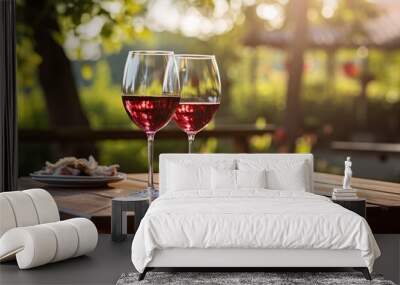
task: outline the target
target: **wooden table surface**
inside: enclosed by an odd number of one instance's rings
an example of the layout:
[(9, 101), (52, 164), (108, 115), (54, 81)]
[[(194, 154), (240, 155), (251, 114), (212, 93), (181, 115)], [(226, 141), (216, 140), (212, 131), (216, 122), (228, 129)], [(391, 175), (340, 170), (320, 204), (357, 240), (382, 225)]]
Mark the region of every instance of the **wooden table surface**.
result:
[[(147, 184), (147, 174), (129, 174), (126, 180), (116, 183), (109, 184), (109, 188), (80, 188), (76, 189), (56, 188), (49, 187), (41, 183), (34, 181), (28, 177), (23, 177), (19, 179), (19, 189), (38, 188), (43, 188), (49, 191), (53, 196), (59, 208), (61, 214), (63, 218), (76, 217), (86, 217), (92, 220), (102, 233), (110, 233), (111, 209), (111, 202), (112, 198), (126, 196), (136, 191), (139, 191), (145, 188)], [(358, 196), (367, 199), (367, 219), (374, 233), (400, 233), (400, 188), (400, 184), (366, 179), (352, 178), (352, 186), (359, 190)], [(331, 192), (334, 187), (340, 187), (342, 180), (342, 176), (320, 173), (314, 173), (314, 192), (323, 195), (330, 196)], [(130, 216), (131, 226), (128, 230), (133, 230), (133, 220)], [(156, 173), (154, 182), (158, 183), (158, 176)]]
[[(61, 213), (91, 218), (92, 217), (98, 217), (111, 216), (111, 199), (117, 197), (127, 196), (146, 187), (147, 183), (147, 174), (129, 174), (126, 180), (116, 183), (111, 183), (108, 188), (58, 188), (50, 187), (39, 182), (34, 181), (29, 177), (23, 177), (19, 179), (19, 189), (36, 188), (43, 188), (49, 191), (55, 199)], [(158, 184), (158, 175), (155, 175), (155, 180)]]

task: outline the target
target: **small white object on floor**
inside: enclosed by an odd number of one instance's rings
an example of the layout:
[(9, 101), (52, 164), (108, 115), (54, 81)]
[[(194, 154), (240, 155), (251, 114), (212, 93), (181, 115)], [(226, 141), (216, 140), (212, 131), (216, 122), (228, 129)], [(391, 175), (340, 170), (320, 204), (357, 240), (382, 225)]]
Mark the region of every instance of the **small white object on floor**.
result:
[(1, 219), (0, 228), (0, 262), (9, 260), (16, 259), (20, 269), (26, 269), (83, 255), (94, 250), (97, 244), (98, 236), (97, 230), (94, 224), (90, 220), (83, 218), (77, 218), (60, 221), (57, 205), (51, 195), (46, 191), (42, 189), (29, 189), (31, 190), (7, 192), (0, 193), (0, 215)]

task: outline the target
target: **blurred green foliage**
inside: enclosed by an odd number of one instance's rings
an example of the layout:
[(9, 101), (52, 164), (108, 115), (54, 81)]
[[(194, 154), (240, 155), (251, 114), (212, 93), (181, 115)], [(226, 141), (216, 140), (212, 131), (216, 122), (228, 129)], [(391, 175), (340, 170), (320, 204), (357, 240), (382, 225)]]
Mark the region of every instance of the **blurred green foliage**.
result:
[[(125, 113), (121, 102), (120, 85), (124, 61), (128, 49), (160, 49), (173, 50), (177, 53), (203, 53), (216, 55), (221, 75), (223, 92), (222, 103), (212, 126), (228, 124), (252, 124), (261, 128), (268, 124), (282, 125), (287, 77), (286, 51), (266, 47), (254, 48), (245, 47), (241, 42), (246, 23), (241, 16), (231, 30), (223, 34), (206, 39), (189, 38), (177, 33), (149, 31), (143, 23), (138, 21), (145, 12), (147, 2), (123, 0), (113, 1), (74, 1), (55, 1), (62, 30), (61, 35), (54, 35), (63, 43), (67, 34), (72, 34), (79, 40), (73, 47), (66, 50), (73, 62), (75, 78), (79, 85), (80, 99), (93, 129), (112, 128), (136, 128)], [(330, 139), (348, 139), (357, 128), (354, 115), (360, 90), (359, 78), (351, 78), (343, 72), (343, 65), (348, 62), (359, 66), (359, 58), (356, 50), (341, 49), (335, 53), (333, 74), (327, 74), (327, 52), (320, 50), (309, 50), (306, 55), (301, 108), (304, 116), (304, 129), (296, 150), (300, 152), (310, 152), (317, 140)], [(368, 130), (377, 140), (390, 141), (399, 128), (400, 98), (400, 51), (389, 51), (369, 50), (369, 70), (374, 77), (367, 90), (368, 98)], [(36, 77), (36, 67), (42, 59), (35, 53), (26, 27), (22, 27), (22, 18), (17, 29), (19, 35), (18, 48), (18, 121), (20, 129), (45, 129), (49, 125), (42, 91)], [(144, 134), (142, 141), (105, 141), (98, 144), (100, 163), (120, 163), (122, 171), (145, 172), (147, 164), (146, 142)], [(360, 21), (375, 13), (365, 1), (339, 1), (337, 16), (327, 20), (320, 16), (322, 0), (311, 1), (310, 20), (315, 23), (327, 22), (332, 25)], [(55, 160), (56, 146), (23, 144), (20, 148), (20, 157), (27, 158), (20, 162), (21, 175), (42, 167), (44, 160)], [(234, 152), (234, 144), (228, 139), (196, 139), (194, 147), (196, 152)], [(250, 140), (251, 151), (257, 152), (276, 151), (275, 135), (254, 136)], [(158, 141), (156, 136), (155, 157), (161, 152), (185, 152), (187, 147), (186, 141)], [(103, 15), (105, 21), (99, 34), (89, 38), (78, 28), (91, 20), (92, 15)], [(101, 56), (99, 60), (86, 60), (82, 48), (90, 42), (101, 43)], [(213, 1), (197, 1), (185, 1), (185, 5), (203, 7), (206, 12), (213, 7)], [(109, 3), (119, 3), (124, 8), (117, 13), (109, 12)], [(321, 162), (316, 164), (320, 170), (333, 169)], [(27, 1), (19, 0), (20, 6), (27, 5)], [(353, 10), (348, 8), (348, 3), (356, 6)], [(266, 1), (275, 3), (288, 1)]]
[(123, 110), (121, 96), (120, 85), (112, 82), (110, 70), (107, 62), (103, 60), (97, 63), (94, 67), (92, 83), (89, 85), (81, 87), (80, 92), (81, 100), (90, 122), (91, 127), (94, 129), (122, 127), (130, 128), (133, 125)]
[[(285, 56), (282, 51), (265, 48), (252, 49), (242, 48), (242, 59), (233, 61), (230, 67), (220, 71), (226, 73), (231, 83), (229, 90), (224, 90), (223, 96), (227, 99), (217, 114), (215, 122), (219, 125), (249, 123), (262, 129), (267, 124), (280, 125), (284, 106), (285, 84), (286, 77), (285, 68)], [(307, 53), (303, 101), (302, 105), (305, 121), (305, 128), (317, 133), (327, 125), (331, 126), (335, 137), (346, 138), (351, 134), (353, 127), (355, 101), (360, 91), (360, 85), (357, 79), (347, 77), (342, 70), (343, 63), (355, 59), (355, 51), (344, 50), (337, 53), (336, 58), (335, 78), (329, 78), (325, 72), (326, 54), (321, 51), (311, 51)], [(75, 76), (82, 76), (83, 82), (80, 88), (81, 100), (90, 121), (91, 127), (95, 129), (110, 128), (136, 128), (124, 111), (121, 100), (120, 83), (112, 78), (110, 64), (105, 58), (96, 63), (79, 65), (92, 76), (86, 78), (79, 72)], [(376, 120), (376, 123), (371, 122), (370, 131), (378, 137), (389, 137), (391, 131), (390, 124), (394, 130), (398, 123), (397, 119), (400, 102), (400, 76), (395, 71), (400, 69), (400, 55), (394, 52), (389, 55), (380, 51), (371, 51), (371, 70), (376, 77), (368, 87), (369, 107), (369, 116), (371, 121)], [(124, 171), (145, 171), (147, 163), (146, 143), (144, 134), (142, 141), (106, 141), (98, 144), (101, 163), (119, 163)], [(46, 110), (42, 98), (40, 88), (19, 89), (19, 127), (24, 128), (47, 128)], [(228, 140), (219, 140), (214, 139), (204, 140), (196, 139), (195, 148), (197, 152), (225, 152), (234, 151), (232, 143)], [(264, 152), (273, 150), (273, 139), (271, 135), (251, 137), (250, 142), (251, 151)], [(156, 141), (156, 154), (164, 152), (186, 152), (186, 141)], [(311, 152), (313, 143), (307, 135), (299, 138), (297, 152)], [(251, 65), (256, 55), (258, 68), (254, 71)], [(382, 122), (388, 126), (382, 129)], [(332, 90), (328, 90), (326, 86), (332, 86)], [(218, 58), (219, 63), (225, 58)], [(329, 80), (335, 80), (331, 85)], [(57, 159), (48, 156), (47, 159)], [(396, 122), (387, 124), (391, 120)], [(228, 64), (225, 60), (224, 65)]]

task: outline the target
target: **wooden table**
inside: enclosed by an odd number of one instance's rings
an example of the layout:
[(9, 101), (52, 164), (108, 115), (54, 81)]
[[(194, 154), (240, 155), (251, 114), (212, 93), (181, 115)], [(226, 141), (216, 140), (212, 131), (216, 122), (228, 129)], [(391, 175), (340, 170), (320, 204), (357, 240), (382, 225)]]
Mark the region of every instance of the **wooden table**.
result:
[[(112, 198), (126, 196), (133, 192), (138, 191), (146, 187), (147, 183), (147, 174), (129, 174), (127, 180), (121, 182), (110, 184), (108, 188), (67, 189), (63, 188), (52, 188), (40, 183), (34, 181), (28, 177), (23, 177), (19, 179), (19, 188), (24, 189), (38, 187), (48, 190), (53, 196), (60, 210), (62, 218), (67, 218), (80, 216), (89, 218), (95, 223), (101, 233), (110, 233), (111, 217), (111, 202)], [(367, 219), (374, 233), (400, 233), (400, 184), (366, 179), (353, 178), (352, 183), (353, 187), (359, 189), (359, 196), (367, 200)], [(314, 173), (314, 192), (321, 195), (330, 196), (331, 192), (334, 187), (340, 187), (342, 180), (342, 176), (319, 173)], [(133, 232), (134, 226), (133, 212), (128, 217), (128, 232)], [(156, 185), (158, 183), (158, 176), (156, 173), (155, 178)]]
[[(109, 184), (109, 188), (69, 188), (53, 188), (39, 182), (34, 181), (29, 177), (23, 177), (18, 180), (18, 185), (19, 189), (38, 188), (43, 188), (50, 192), (54, 198), (59, 208), (62, 219), (74, 217), (85, 217), (90, 219), (94, 222), (101, 233), (111, 233), (111, 200), (116, 197), (123, 197), (143, 189), (147, 186), (147, 174), (129, 174), (128, 179), (121, 182)], [(134, 228), (134, 213), (128, 213), (128, 233), (132, 233)], [(158, 183), (158, 175), (156, 174), (154, 178), (157, 185)]]

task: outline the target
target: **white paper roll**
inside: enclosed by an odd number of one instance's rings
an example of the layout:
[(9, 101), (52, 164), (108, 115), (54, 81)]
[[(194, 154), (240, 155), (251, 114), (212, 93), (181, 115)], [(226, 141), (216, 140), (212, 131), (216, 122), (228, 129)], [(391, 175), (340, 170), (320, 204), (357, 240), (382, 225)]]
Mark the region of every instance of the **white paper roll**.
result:
[(42, 189), (29, 189), (31, 190), (7, 192), (0, 193), (0, 261), (3, 261), (16, 258), (20, 269), (26, 269), (39, 266), (47, 263), (60, 261), (68, 258), (83, 255), (95, 249), (98, 239), (98, 235), (96, 227), (90, 220), (83, 218), (77, 218), (63, 221), (59, 221), (59, 215), (56, 203), (49, 193)]
[(37, 215), (38, 213), (39, 224), (55, 222), (60, 220), (58, 209), (56, 204), (52, 196), (46, 191), (42, 189), (30, 189), (22, 191), (23, 192), (30, 196), (33, 202), (36, 209)]
[(35, 225), (39, 223), (38, 216), (34, 205), (32, 200), (29, 195), (21, 191), (13, 191), (9, 192), (4, 192), (0, 194), (9, 201), (15, 215), (16, 223), (17, 227), (22, 227)]
[(69, 223), (74, 226), (78, 234), (79, 241), (78, 244), (78, 248), (74, 256), (74, 257), (82, 255), (94, 250), (96, 248), (98, 239), (98, 233), (96, 228), (94, 224), (90, 220), (83, 218), (72, 218), (74, 219), (65, 220), (65, 222)]
[(73, 226), (65, 221), (60, 221), (62, 222), (57, 222), (45, 224), (40, 226), (47, 227), (53, 231), (56, 236), (57, 246), (56, 254), (51, 262), (55, 262), (73, 257), (76, 252), (78, 248), (78, 235), (76, 231)]
[(5, 233), (0, 240), (0, 257), (4, 257), (8, 254), (12, 254), (16, 253), (17, 262), (20, 269), (26, 269), (39, 266), (51, 262), (55, 255), (57, 246), (56, 237), (53, 231), (50, 229), (41, 225), (35, 225), (37, 226), (21, 227), (12, 229)]
[(8, 230), (16, 227), (16, 222), (13, 210), (8, 200), (0, 194), (0, 237)]

